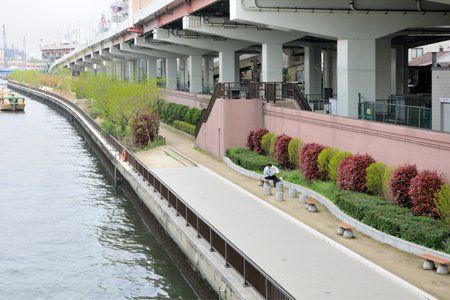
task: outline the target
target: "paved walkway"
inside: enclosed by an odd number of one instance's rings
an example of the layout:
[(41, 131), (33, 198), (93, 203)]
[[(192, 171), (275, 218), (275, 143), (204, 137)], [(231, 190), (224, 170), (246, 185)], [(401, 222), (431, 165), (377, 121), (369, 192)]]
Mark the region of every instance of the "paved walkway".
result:
[(156, 173), (164, 180), (199, 213), (208, 220), (230, 240), (284, 287), (299, 299), (415, 299), (415, 294), (352, 257), (333, 242), (308, 228), (304, 225), (262, 201), (234, 184), (203, 167), (186, 167), (184, 168), (173, 168), (155, 169)]
[(340, 236), (336, 234), (336, 228), (335, 223), (337, 220), (327, 209), (319, 204), (319, 213), (312, 214), (307, 212), (305, 208), (295, 199), (286, 198), (283, 202), (275, 201), (274, 196), (263, 196), (262, 189), (256, 184), (255, 180), (242, 175), (230, 169), (224, 162), (194, 148), (194, 141), (192, 137), (189, 137), (169, 127), (162, 124), (160, 133), (165, 136), (169, 145), (190, 158), (248, 191), (259, 198), (261, 202), (267, 203), (288, 214), (294, 218), (341, 244), (360, 255), (439, 299), (450, 299), (449, 295), (450, 283), (450, 276), (443, 276), (421, 268), (423, 261), (417, 256), (404, 252), (382, 243), (376, 241), (360, 233), (356, 233), (356, 239), (344, 239)]

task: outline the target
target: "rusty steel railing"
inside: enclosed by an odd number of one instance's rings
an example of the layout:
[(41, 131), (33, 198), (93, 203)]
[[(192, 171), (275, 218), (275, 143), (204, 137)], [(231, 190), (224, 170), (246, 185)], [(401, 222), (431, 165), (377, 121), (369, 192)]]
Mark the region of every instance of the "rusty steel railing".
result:
[(149, 169), (113, 136), (103, 131), (98, 123), (79, 107), (74, 103), (56, 94), (44, 91), (18, 83), (13, 82), (13, 84), (26, 89), (30, 89), (40, 93), (52, 96), (73, 109), (80, 115), (99, 133), (103, 136), (106, 140), (119, 154), (125, 151), (125, 161), (128, 162), (133, 169), (149, 186), (153, 187), (153, 191), (159, 193), (161, 200), (166, 200), (169, 207), (173, 208), (177, 216), (184, 218), (186, 226), (195, 230), (198, 238), (202, 238), (209, 243), (211, 251), (219, 253), (224, 259), (226, 268), (232, 267), (243, 276), (243, 282), (244, 286), (250, 285), (266, 299), (270, 299), (291, 300), (295, 298), (230, 241), (216, 228), (205, 219), (162, 180), (154, 172)]

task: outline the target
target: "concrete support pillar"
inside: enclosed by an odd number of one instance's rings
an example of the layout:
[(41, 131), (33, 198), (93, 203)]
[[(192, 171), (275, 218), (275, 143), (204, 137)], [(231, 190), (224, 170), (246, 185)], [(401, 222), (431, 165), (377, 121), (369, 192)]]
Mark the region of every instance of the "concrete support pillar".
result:
[(314, 94), (322, 94), (322, 82), (321, 59), (321, 50), (320, 46), (316, 45), (312, 45), (304, 48), (305, 53), (304, 73), (305, 81), (305, 94), (309, 95)]
[(154, 58), (150, 58), (146, 60), (146, 69), (147, 67), (146, 73), (147, 79), (152, 79), (156, 77), (157, 65), (157, 60)]
[(265, 43), (262, 46), (262, 56), (261, 65), (262, 69), (261, 80), (263, 82), (282, 82), (283, 78), (282, 72), (283, 66), (283, 60), (282, 43), (269, 44)]
[(374, 101), (377, 100), (386, 100), (390, 98), (391, 92), (391, 39), (377, 39), (376, 42), (376, 93)]
[(235, 60), (235, 52), (233, 51), (222, 51), (220, 52), (219, 53), (219, 82), (235, 82), (236, 80), (236, 76), (235, 69), (236, 71)]
[(202, 92), (202, 56), (200, 55), (193, 55), (189, 56), (189, 76), (190, 80), (189, 91), (193, 93), (198, 93)]
[(171, 89), (176, 89), (177, 85), (177, 59), (175, 58), (166, 58), (166, 88)]
[(240, 54), (236, 53), (235, 54), (235, 80), (236, 82), (240, 82), (241, 75), (240, 70)]
[(157, 60), (157, 77), (164, 78), (165, 78), (166, 74), (165, 69), (166, 71), (166, 63), (165, 59), (162, 58)]
[(409, 92), (408, 82), (409, 80), (408, 57), (408, 47), (400, 45), (395, 48), (395, 52), (393, 60), (394, 60), (393, 73), (394, 77), (393, 82), (396, 84), (392, 87), (393, 93), (398, 94), (408, 94)]
[(125, 62), (124, 60), (125, 74), (124, 80), (126, 80), (132, 82), (134, 81), (134, 60), (126, 60)]
[(124, 80), (125, 76), (124, 75), (124, 67), (125, 61), (119, 61), (115, 63), (116, 65), (116, 75), (117, 79), (122, 80)]
[(363, 100), (368, 100), (373, 101), (376, 95), (375, 62), (375, 40), (360, 40), (340, 39), (337, 43), (337, 51), (338, 57), (337, 62), (338, 66), (338, 89), (337, 114), (343, 116), (358, 118), (358, 94), (360, 93)]
[(203, 85), (207, 87), (213, 87), (214, 83), (214, 58), (212, 57), (206, 57), (204, 58), (203, 71)]
[(333, 88), (333, 84), (332, 80), (333, 74), (333, 69), (334, 67), (333, 62), (334, 50), (332, 49), (327, 49), (324, 54), (324, 60), (323, 81), (323, 85), (324, 89), (327, 88)]
[(183, 86), (187, 85), (187, 79), (185, 75), (186, 65), (186, 60), (183, 58), (178, 58), (178, 69), (177, 71), (179, 84)]

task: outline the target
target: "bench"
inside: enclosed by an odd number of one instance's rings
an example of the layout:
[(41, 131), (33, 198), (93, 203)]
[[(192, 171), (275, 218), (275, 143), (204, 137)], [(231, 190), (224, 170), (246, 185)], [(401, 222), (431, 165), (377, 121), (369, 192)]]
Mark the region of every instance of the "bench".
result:
[(352, 226), (344, 222), (338, 221), (340, 222), (336, 222), (337, 227), (338, 226), (337, 230), (337, 234), (341, 235), (345, 238), (352, 238), (354, 237), (353, 228)]
[(308, 205), (306, 205), (308, 212), (317, 212), (317, 211), (316, 201), (315, 200), (310, 198), (306, 198), (306, 204)]
[(424, 253), (417, 255), (425, 260), (423, 264), (423, 269), (428, 270), (432, 270), (436, 268), (435, 263), (436, 263), (440, 264), (436, 271), (437, 274), (446, 275), (449, 273), (448, 270), (448, 266), (450, 263), (450, 261), (446, 259), (435, 256), (431, 254), (425, 253)]

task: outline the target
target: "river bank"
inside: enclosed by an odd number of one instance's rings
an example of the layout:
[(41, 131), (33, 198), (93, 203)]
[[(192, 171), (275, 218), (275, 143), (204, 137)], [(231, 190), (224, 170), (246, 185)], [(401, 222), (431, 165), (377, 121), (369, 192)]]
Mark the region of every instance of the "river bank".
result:
[[(175, 252), (172, 245), (161, 246), (164, 241), (154, 224), (141, 222), (142, 215), (137, 213), (134, 204), (138, 199), (128, 188), (115, 189), (109, 168), (84, 136), (84, 132), (69, 122), (57, 112), (36, 101), (28, 100), (26, 113), (0, 113), (0, 131), (2, 138), (2, 154), (0, 158), (2, 190), (0, 200), (0, 234), (2, 238), (0, 245), (2, 271), (0, 275), (0, 298), (11, 299), (62, 298), (142, 298), (149, 297), (192, 298), (201, 297), (183, 277), (189, 276), (179, 271), (180, 266), (174, 263)], [(193, 269), (188, 265), (184, 267), (188, 271)]]
[[(242, 285), (242, 277), (233, 269), (224, 267), (224, 263), (217, 252), (211, 252), (209, 243), (203, 239), (199, 239), (197, 234), (191, 228), (186, 226), (186, 222), (166, 204), (161, 202), (162, 196), (158, 191), (162, 192), (163, 186), (159, 185), (157, 191), (145, 180), (147, 175), (141, 176), (143, 171), (129, 152), (126, 162), (119, 160), (120, 154), (114, 146), (110, 144), (112, 140), (107, 141), (98, 130), (99, 126), (92, 119), (88, 121), (87, 116), (76, 110), (74, 104), (65, 103), (58, 98), (36, 90), (26, 88), (13, 83), (9, 83), (10, 87), (35, 95), (48, 102), (59, 107), (69, 115), (71, 120), (77, 122), (89, 135), (113, 165), (115, 169), (116, 179), (126, 180), (145, 206), (164, 227), (167, 233), (184, 253), (191, 263), (193, 268), (199, 272), (216, 292), (224, 299), (255, 299), (260, 297), (255, 290)], [(136, 173), (136, 168), (141, 169)], [(115, 141), (115, 147), (119, 147)], [(190, 210), (192, 214), (195, 210)]]

